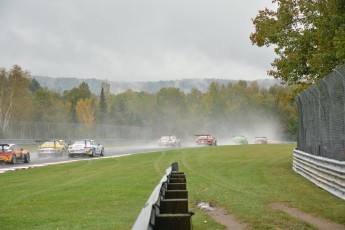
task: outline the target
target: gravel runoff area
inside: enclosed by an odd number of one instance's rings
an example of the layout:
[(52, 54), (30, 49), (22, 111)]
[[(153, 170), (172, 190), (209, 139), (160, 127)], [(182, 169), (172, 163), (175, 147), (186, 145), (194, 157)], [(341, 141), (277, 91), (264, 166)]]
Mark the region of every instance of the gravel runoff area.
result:
[[(282, 204), (271, 204), (271, 208), (287, 213), (295, 218), (300, 219), (316, 227), (321, 230), (330, 230), (328, 229), (337, 230), (345, 230), (345, 226), (338, 224), (328, 220), (317, 217), (301, 211), (295, 208), (292, 208)], [(203, 211), (207, 214), (213, 219), (217, 222), (223, 224), (228, 229), (234, 229), (241, 230), (250, 229), (246, 224), (240, 221), (230, 214), (222, 207), (215, 207), (211, 205), (207, 202), (199, 202), (197, 205), (199, 209)]]

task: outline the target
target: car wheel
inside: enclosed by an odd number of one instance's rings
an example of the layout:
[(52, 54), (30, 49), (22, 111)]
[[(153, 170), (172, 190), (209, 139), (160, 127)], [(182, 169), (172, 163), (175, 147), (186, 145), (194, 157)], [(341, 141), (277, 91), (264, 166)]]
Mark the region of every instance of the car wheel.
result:
[(90, 157), (94, 157), (95, 155), (95, 150), (92, 150), (91, 155), (90, 153)]
[(30, 163), (30, 154), (28, 153), (24, 155), (24, 162), (26, 163)]
[(104, 149), (102, 147), (101, 151), (100, 156), (104, 156)]
[(17, 158), (15, 154), (13, 154), (12, 157), (11, 163), (14, 164), (18, 163), (17, 162)]

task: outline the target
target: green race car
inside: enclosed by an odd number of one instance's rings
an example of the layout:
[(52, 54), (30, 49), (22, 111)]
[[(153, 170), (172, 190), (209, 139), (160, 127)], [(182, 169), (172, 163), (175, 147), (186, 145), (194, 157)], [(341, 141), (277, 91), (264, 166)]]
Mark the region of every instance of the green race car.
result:
[(241, 135), (237, 135), (239, 136), (235, 136), (232, 138), (232, 142), (236, 144), (248, 144), (248, 140), (245, 136)]

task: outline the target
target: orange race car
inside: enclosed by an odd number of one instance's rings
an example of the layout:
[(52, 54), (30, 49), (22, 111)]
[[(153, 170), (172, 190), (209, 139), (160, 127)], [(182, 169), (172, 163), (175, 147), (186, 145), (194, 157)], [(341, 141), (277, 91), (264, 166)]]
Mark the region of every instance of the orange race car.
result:
[(30, 154), (28, 150), (24, 150), (24, 149), (15, 144), (0, 144), (0, 161), (4, 161), (10, 163), (15, 164), (18, 162), (16, 161), (21, 161), (25, 163), (29, 163), (30, 161)]

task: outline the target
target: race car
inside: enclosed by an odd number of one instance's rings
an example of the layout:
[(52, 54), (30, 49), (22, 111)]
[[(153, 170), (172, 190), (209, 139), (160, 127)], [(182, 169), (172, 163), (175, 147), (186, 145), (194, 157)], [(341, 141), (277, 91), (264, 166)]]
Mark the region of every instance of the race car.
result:
[(161, 148), (163, 146), (167, 146), (180, 147), (181, 145), (181, 141), (177, 137), (172, 135), (173, 136), (163, 136), (158, 140), (158, 144)]
[(233, 136), (232, 138), (232, 142), (236, 144), (248, 144), (248, 140), (247, 137), (246, 137), (242, 135), (237, 135), (239, 136)]
[(215, 137), (214, 137), (209, 134), (197, 134), (199, 135), (194, 135), (196, 136), (195, 143), (198, 145), (202, 145), (217, 146), (217, 141)]
[(257, 144), (267, 144), (268, 142), (268, 138), (266, 137), (254, 137), (254, 143)]
[(68, 149), (69, 151), (69, 157), (82, 156), (88, 156), (92, 157), (97, 156), (104, 156), (104, 147), (100, 144), (93, 140), (87, 139), (85, 140), (80, 140), (76, 141), (71, 145), (70, 145)]
[(43, 144), (39, 145), (37, 152), (39, 158), (40, 157), (49, 156), (60, 157), (67, 156), (69, 152), (68, 151), (68, 144), (63, 140), (52, 140), (48, 141), (45, 141)]
[(21, 161), (25, 163), (29, 163), (30, 161), (30, 154), (28, 150), (24, 150), (24, 149), (15, 144), (0, 144), (0, 161), (8, 162), (9, 163), (15, 164), (18, 162), (16, 161)]

